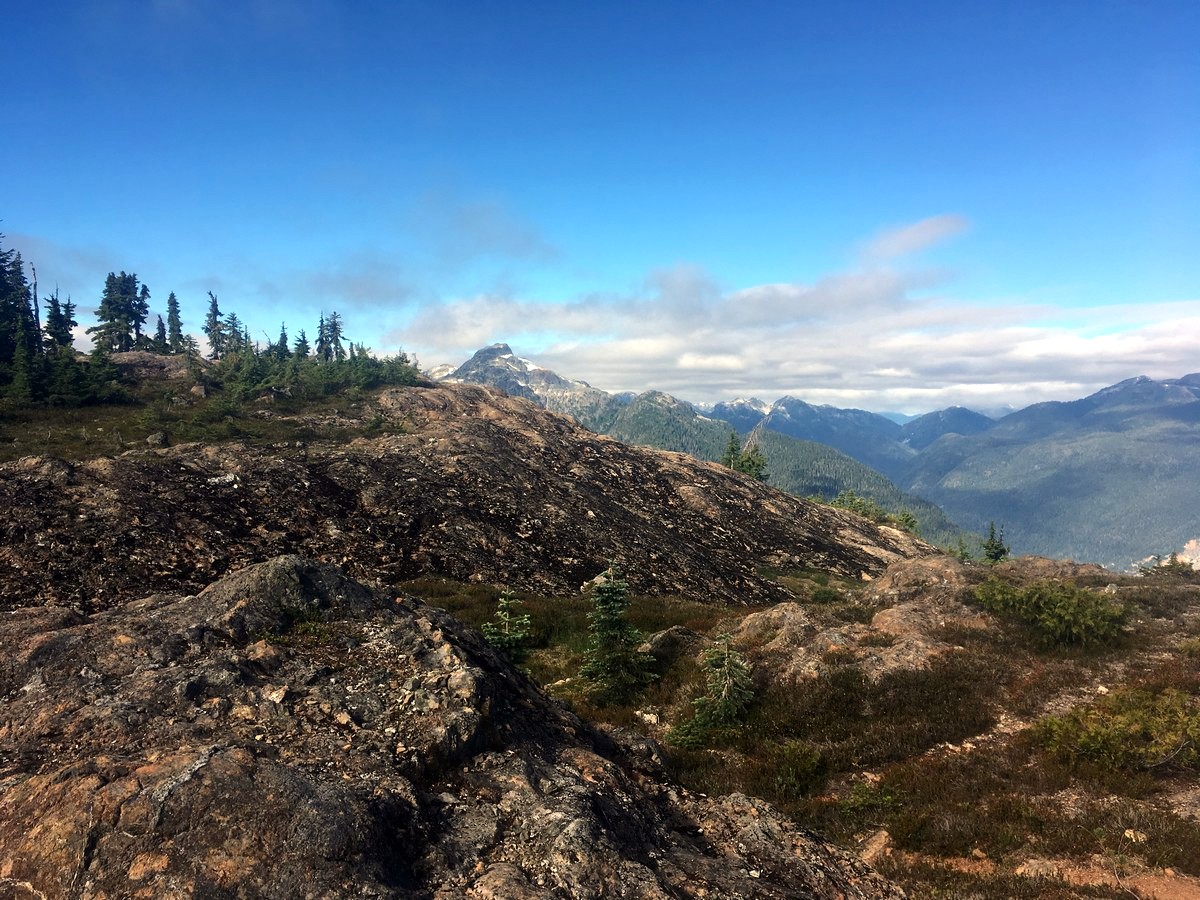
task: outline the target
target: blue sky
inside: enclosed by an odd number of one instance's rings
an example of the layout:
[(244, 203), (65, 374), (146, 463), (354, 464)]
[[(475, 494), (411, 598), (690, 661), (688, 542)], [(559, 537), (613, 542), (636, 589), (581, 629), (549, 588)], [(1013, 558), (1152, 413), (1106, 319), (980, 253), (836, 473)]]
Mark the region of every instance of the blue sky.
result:
[(1200, 5), (1194, 2), (914, 3), (386, 3), (313, 0), (49, 2), (7, 10), (0, 97), (10, 135), (0, 148), (0, 231), (37, 266), (43, 294), (56, 283), (85, 310), (95, 307), (108, 270), (135, 271), (150, 287), (156, 313), (175, 290), (191, 330), (198, 331), (210, 289), (260, 337), (314, 326), (320, 311), (340, 310), (351, 336), (384, 353), (402, 346), (428, 365), (460, 361), (481, 345), (502, 340), (542, 364), (610, 390), (659, 388), (696, 401), (789, 394), (842, 406), (919, 411), (957, 403), (982, 407), (1073, 397), (1137, 373), (1171, 377), (1200, 368)]

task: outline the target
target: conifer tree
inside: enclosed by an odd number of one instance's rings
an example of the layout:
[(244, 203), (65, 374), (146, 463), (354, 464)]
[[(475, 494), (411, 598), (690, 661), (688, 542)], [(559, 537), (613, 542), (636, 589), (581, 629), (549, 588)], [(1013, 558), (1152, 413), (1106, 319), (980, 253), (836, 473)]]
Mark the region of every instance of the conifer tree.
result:
[(320, 315), (314, 351), (317, 361), (322, 362), (327, 362), (331, 359), (332, 353), (331, 349), (328, 343), (328, 335), (325, 317), (323, 313)]
[(30, 287), (24, 273), (24, 264), (19, 252), (0, 250), (0, 390), (15, 404), (22, 405), (35, 399), (41, 372), (42, 341), (32, 304)]
[(736, 432), (731, 430), (726, 446), (720, 461), (721, 465), (731, 468), (735, 468), (735, 465), (739, 458), (741, 453), (741, 443)]
[(700, 747), (712, 731), (733, 725), (742, 718), (754, 696), (754, 686), (749, 667), (742, 653), (733, 648), (729, 633), (718, 636), (718, 644), (702, 653), (701, 666), (705, 674), (707, 691), (705, 695), (693, 701), (695, 712), (692, 719), (671, 731), (668, 737), (671, 742), (684, 747)]
[(529, 614), (516, 611), (523, 603), (511, 591), (506, 589), (501, 594), (497, 602), (497, 608), (494, 618), (481, 626), (481, 631), (487, 641), (513, 663), (518, 664), (524, 660), (531, 631), (531, 618)]
[(282, 361), (287, 359), (291, 354), (288, 336), (285, 323), (281, 323), (280, 333), (278, 339), (270, 348), (271, 353), (277, 360)]
[(133, 349), (145, 318), (142, 308), (143, 298), (148, 311), (148, 290), (143, 287), (139, 295), (137, 275), (122, 271), (119, 275), (111, 272), (107, 276), (100, 304), (95, 313), (98, 324), (88, 329), (88, 333), (94, 335), (94, 341), (110, 352), (123, 352)]
[(294, 343), (293, 354), (297, 359), (307, 359), (311, 351), (309, 343), (304, 329), (301, 329)]
[(177, 354), (184, 352), (184, 341), (179, 302), (175, 294), (170, 292), (167, 299), (167, 336), (170, 353)]
[(726, 447), (720, 460), (721, 464), (761, 481), (767, 481), (766, 466), (766, 459), (755, 442), (743, 450), (736, 432), (731, 431)]
[(982, 551), (984, 561), (990, 564), (994, 564), (1003, 560), (1009, 555), (1010, 549), (1004, 541), (1003, 526), (998, 533), (993, 520), (989, 525), (989, 531), (987, 539), (983, 542)]
[(225, 326), (216, 295), (209, 291), (208, 295), (210, 299), (209, 309), (204, 324), (203, 331), (210, 345), (210, 358), (216, 360), (221, 358), (225, 354), (226, 344)]
[(346, 357), (346, 352), (342, 344), (343, 332), (342, 320), (339, 313), (332, 311), (326, 322), (328, 355), (338, 362), (343, 361)]
[(73, 328), (78, 324), (74, 317), (75, 306), (69, 297), (65, 302), (60, 301), (57, 289), (47, 300), (46, 322), (43, 329), (45, 336), (45, 346), (47, 351), (54, 352), (72, 347), (73, 343)]
[(143, 283), (133, 304), (132, 324), (134, 333), (134, 345), (140, 344), (142, 337), (142, 328), (149, 314), (149, 308), (150, 292), (147, 285)]
[(225, 336), (225, 353), (238, 353), (247, 349), (248, 342), (242, 322), (235, 312), (230, 312), (225, 318), (224, 330)]
[(169, 345), (166, 326), (160, 314), (157, 318), (156, 334), (152, 342), (153, 352), (164, 355), (169, 353)]
[(35, 384), (34, 361), (29, 352), (27, 344), (24, 340), (19, 340), (16, 345), (11, 367), (10, 380), (5, 395), (10, 402), (19, 406), (27, 405), (34, 400)]
[(654, 677), (650, 670), (651, 658), (637, 650), (643, 637), (626, 615), (629, 602), (627, 585), (614, 565), (610, 565), (603, 580), (594, 590), (594, 609), (589, 615), (590, 640), (579, 675), (590, 684), (591, 691), (600, 703), (625, 703), (643, 689)]

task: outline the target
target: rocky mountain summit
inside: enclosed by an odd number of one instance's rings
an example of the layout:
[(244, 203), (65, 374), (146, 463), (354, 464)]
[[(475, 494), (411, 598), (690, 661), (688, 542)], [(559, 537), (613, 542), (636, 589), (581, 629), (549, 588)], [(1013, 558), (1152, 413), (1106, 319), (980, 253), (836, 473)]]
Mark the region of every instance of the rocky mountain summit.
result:
[(933, 552), (931, 547), (900, 531), (777, 491), (725, 468), (678, 454), (629, 447), (525, 401), (482, 387), (448, 384), (435, 387), (393, 388), (329, 417), (373, 434), (347, 443), (317, 441), (260, 446), (235, 443), (154, 447), (73, 464), (41, 456), (0, 465), (0, 505), (9, 512), (0, 528), (0, 606), (47, 604), (97, 609), (153, 591), (195, 591), (231, 570), (284, 553), (296, 553), (344, 567), (352, 577), (394, 582), (430, 574), (556, 594), (575, 593), (614, 560), (624, 567), (633, 589), (646, 594), (680, 594), (723, 603), (753, 603), (793, 599), (786, 589), (762, 574), (762, 568), (813, 567), (854, 579), (876, 575), (895, 559)]
[(605, 426), (629, 400), (629, 396), (621, 394), (614, 395), (594, 387), (586, 382), (567, 378), (516, 355), (507, 343), (496, 343), (479, 350), (468, 360), (458, 367), (440, 366), (428, 373), (434, 380), (483, 385), (497, 388), (513, 396), (525, 398), (559, 414), (572, 416), (593, 430), (606, 431)]
[(282, 556), (223, 578), (195, 595), (157, 594), (87, 616), (58, 606), (15, 610), (0, 620), (0, 637), (10, 656), (0, 676), (0, 892), (13, 898), (230, 897), (566, 898), (570, 897), (887, 898), (904, 896), (854, 857), (798, 829), (766, 803), (739, 795), (718, 798), (692, 794), (667, 780), (654, 745), (616, 730), (604, 734), (577, 719), (504, 662), (474, 633), (440, 611), (354, 583), (332, 568)]

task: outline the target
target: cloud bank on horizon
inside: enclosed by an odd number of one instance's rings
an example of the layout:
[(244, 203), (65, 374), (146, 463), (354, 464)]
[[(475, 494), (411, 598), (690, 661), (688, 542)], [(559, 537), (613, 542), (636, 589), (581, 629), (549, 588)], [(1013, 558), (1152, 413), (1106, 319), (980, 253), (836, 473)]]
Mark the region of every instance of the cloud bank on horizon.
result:
[(769, 401), (790, 393), (813, 402), (878, 410), (925, 411), (956, 404), (986, 409), (1076, 397), (1136, 374), (1173, 378), (1200, 369), (1200, 300), (1071, 308), (1011, 302), (967, 303), (953, 297), (953, 274), (905, 261), (969, 230), (966, 217), (947, 213), (879, 232), (863, 245), (856, 265), (808, 284), (769, 284), (729, 289), (697, 265), (679, 265), (650, 273), (641, 291), (622, 296), (590, 295), (562, 303), (491, 293), (429, 302), (416, 307), (409, 323), (386, 334), (383, 342), (414, 348), (426, 363), (459, 363), (480, 347), (501, 340), (550, 369), (609, 391), (659, 389), (696, 402), (713, 402), (754, 395)]

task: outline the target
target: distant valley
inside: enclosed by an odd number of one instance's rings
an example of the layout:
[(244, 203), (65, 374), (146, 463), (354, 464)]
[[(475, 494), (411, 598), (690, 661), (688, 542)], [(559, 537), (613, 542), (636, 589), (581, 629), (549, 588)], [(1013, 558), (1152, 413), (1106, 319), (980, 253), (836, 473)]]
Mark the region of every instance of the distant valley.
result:
[(993, 521), (1003, 528), (1013, 552), (1072, 558), (1127, 569), (1152, 556), (1195, 547), (1200, 534), (1200, 489), (1195, 460), (1200, 458), (1200, 374), (1158, 381), (1145, 377), (1132, 378), (1076, 401), (1040, 403), (995, 419), (958, 406), (918, 416), (902, 424), (880, 413), (810, 404), (790, 395), (770, 404), (754, 398), (723, 402), (706, 411), (662, 392), (612, 394), (520, 359), (505, 343), (481, 349), (460, 367), (443, 366), (430, 375), (439, 379), (491, 385), (577, 419), (583, 426), (630, 443), (686, 452), (706, 460), (719, 460), (731, 429), (758, 446), (767, 458), (770, 483), (790, 492), (830, 499), (846, 488), (874, 500), (890, 512), (911, 511), (925, 538), (948, 546), (964, 528), (979, 533)]

